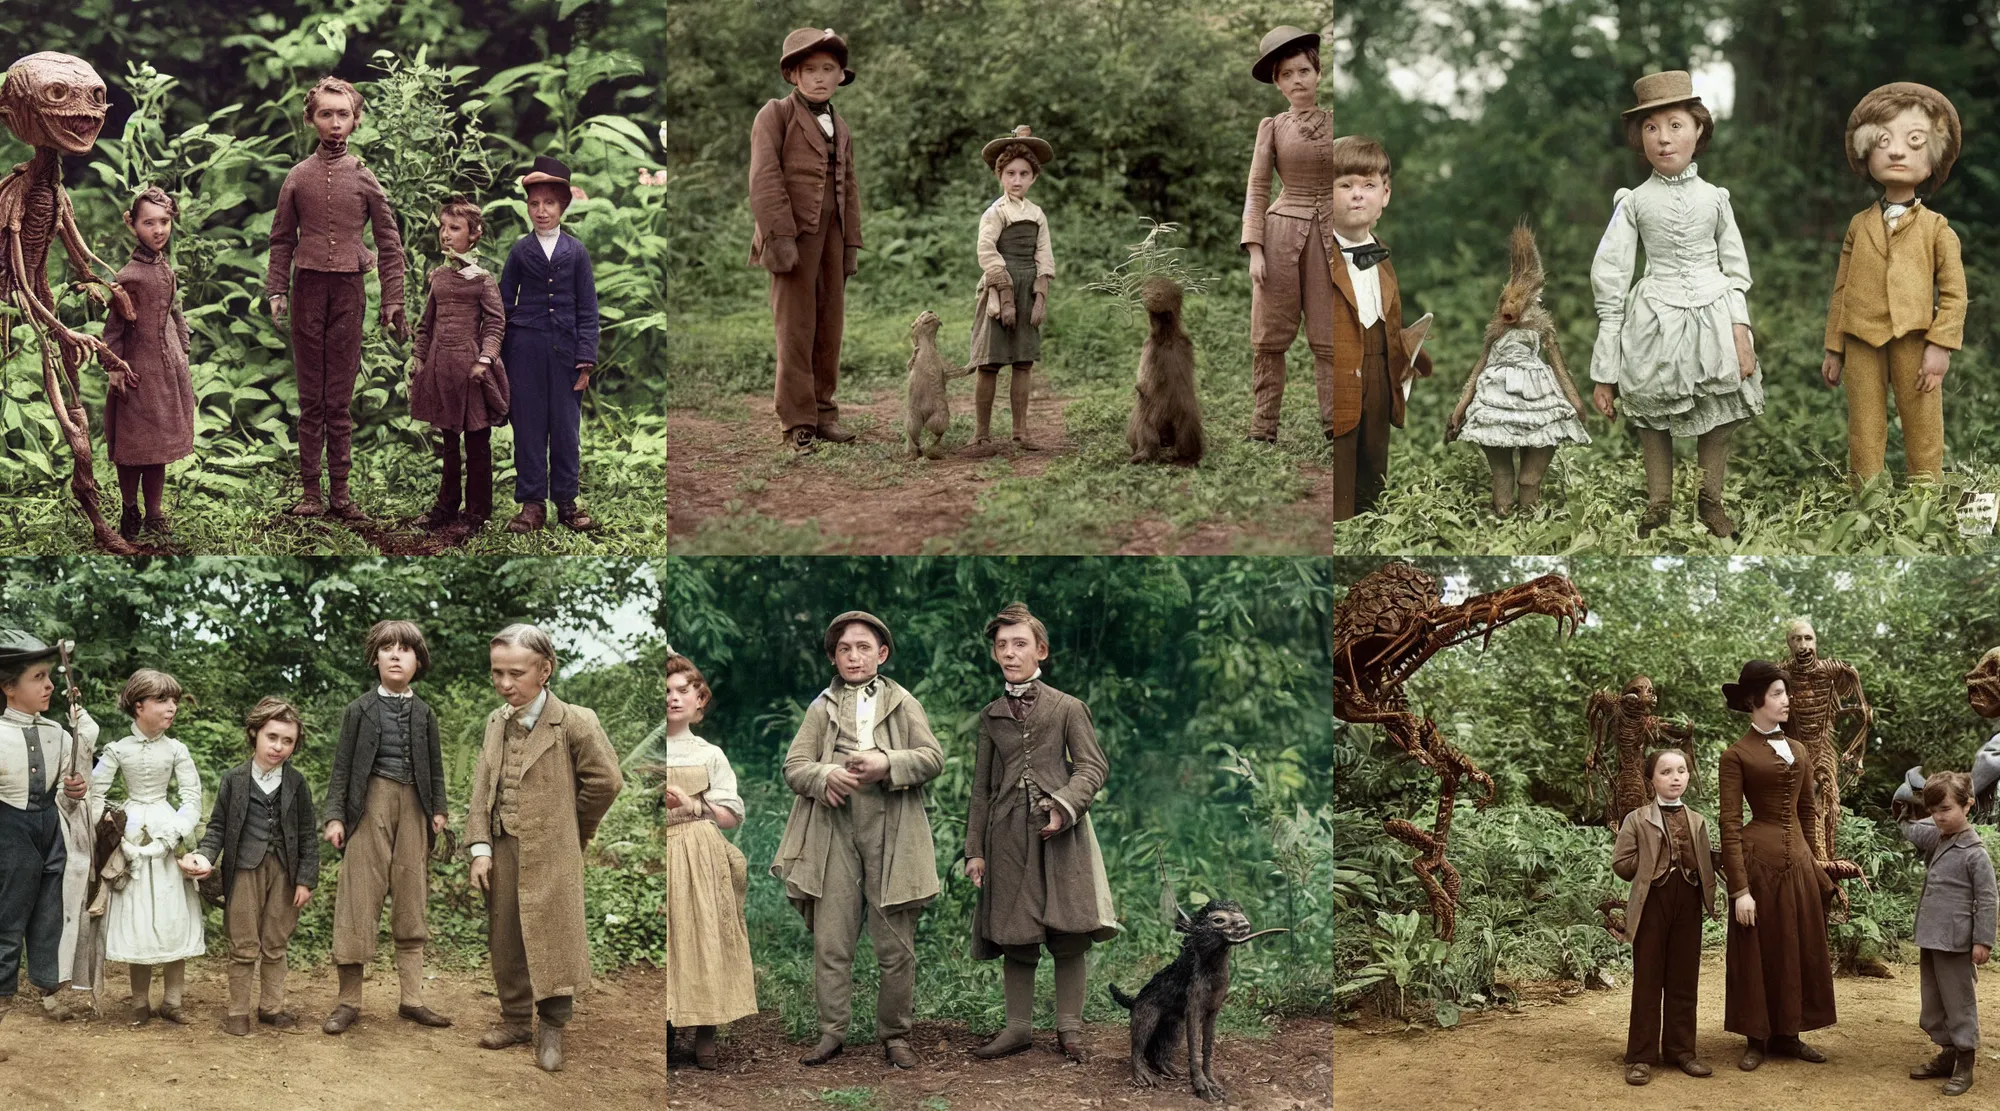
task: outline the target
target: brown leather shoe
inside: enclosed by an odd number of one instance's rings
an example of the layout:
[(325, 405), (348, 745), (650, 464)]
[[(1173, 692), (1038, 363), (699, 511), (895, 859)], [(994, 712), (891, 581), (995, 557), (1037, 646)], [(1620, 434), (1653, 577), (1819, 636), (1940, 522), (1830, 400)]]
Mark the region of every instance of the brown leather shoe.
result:
[(164, 542), (170, 540), (172, 534), (168, 518), (163, 514), (152, 514), (144, 517), (141, 530), (158, 542)]
[(1794, 1036), (1789, 1038), (1774, 1038), (1768, 1043), (1767, 1052), (1775, 1056), (1785, 1056), (1811, 1063), (1824, 1063), (1827, 1059), (1824, 1052)]
[(540, 530), (546, 525), (546, 506), (540, 502), (524, 502), (519, 511), (506, 526), (510, 533), (525, 534)]
[(329, 515), (345, 521), (357, 521), (366, 520), (367, 516), (353, 501), (344, 481), (334, 481), (331, 486), (327, 510)]
[(289, 1011), (268, 1012), (260, 1008), (257, 1012), (257, 1023), (271, 1026), (280, 1031), (288, 1033), (298, 1033), (303, 1032), (296, 1014)]
[(1676, 1060), (1677, 1067), (1687, 1075), (1695, 1077), (1708, 1077), (1712, 1075), (1712, 1069), (1700, 1061), (1692, 1054), (1684, 1054)]
[(187, 1016), (179, 1004), (170, 1004), (164, 1003), (154, 1012), (158, 1017), (179, 1025), (188, 1025), (192, 1023), (192, 1019)]
[(252, 1026), (250, 1016), (246, 1015), (228, 1015), (223, 1020), (221, 1025), (224, 1032), (231, 1035), (241, 1037), (249, 1036)]
[(715, 1039), (715, 1027), (711, 1025), (696, 1026), (696, 1031), (693, 1052), (693, 1060), (697, 1067), (704, 1070), (714, 1070), (717, 1066), (718, 1051)]
[(1646, 1085), (1651, 1079), (1650, 1069), (1648, 1064), (1642, 1062), (1628, 1064), (1625, 1071), (1625, 1080), (1629, 1085), (1638, 1086)]
[(817, 425), (814, 431), (815, 436), (819, 439), (834, 443), (841, 444), (852, 442), (856, 438), (856, 434), (845, 429), (835, 419)]
[(1957, 1051), (1952, 1047), (1943, 1047), (1930, 1062), (1909, 1072), (1909, 1078), (1915, 1080), (1941, 1079), (1952, 1075), (1957, 1055)]
[(884, 1041), (884, 1057), (895, 1068), (908, 1070), (917, 1067), (918, 1057), (905, 1038), (893, 1038)]
[(562, 1027), (543, 1021), (538, 1023), (534, 1035), (536, 1063), (543, 1071), (551, 1073), (561, 1071), (564, 1063), (562, 1048)]
[(494, 1025), (479, 1039), (478, 1044), (481, 1048), (492, 1050), (504, 1049), (513, 1046), (527, 1043), (533, 1040), (533, 1031), (527, 1023), (503, 1022)]
[(1066, 1058), (1078, 1064), (1088, 1063), (1091, 1055), (1084, 1044), (1080, 1031), (1058, 1031), (1059, 1047)]
[(348, 1004), (338, 1004), (329, 1015), (322, 1025), (323, 1032), (330, 1035), (339, 1035), (352, 1026), (359, 1019), (359, 1010)]
[(398, 1016), (427, 1027), (446, 1028), (452, 1026), (452, 1021), (424, 1006), (398, 1005)]
[(578, 532), (591, 532), (599, 529), (600, 524), (579, 508), (575, 502), (559, 503), (557, 509), (558, 521), (562, 526)]
[(1030, 1033), (1009, 1028), (1003, 1028), (999, 1034), (987, 1043), (971, 1051), (973, 1056), (986, 1060), (998, 1059), (1026, 1051), (1032, 1046), (1032, 1038)]
[(1739, 1068), (1744, 1071), (1754, 1071), (1764, 1062), (1765, 1056), (1763, 1049), (1754, 1043), (1747, 1046), (1739, 1062)]
[(1649, 504), (1639, 521), (1637, 527), (1637, 537), (1643, 539), (1649, 537), (1654, 531), (1668, 524), (1671, 516), (1671, 504), (1662, 503), (1660, 504)]
[(135, 506), (129, 505), (122, 508), (120, 522), (117, 530), (119, 536), (128, 541), (136, 541), (142, 525), (141, 511)]
[(132, 1006), (129, 1025), (136, 1026), (144, 1025), (151, 1021), (153, 1013), (149, 1005), (145, 1003), (137, 1003)]
[(814, 427), (809, 426), (799, 426), (786, 430), (783, 437), (786, 444), (791, 447), (796, 454), (810, 454), (817, 451), (817, 444)]
[(1965, 1093), (1973, 1084), (1973, 1072), (1976, 1054), (1971, 1052), (1957, 1054), (1955, 1061), (1952, 1076), (1941, 1088), (1941, 1094), (1948, 1096), (1955, 1096)]
[(311, 518), (323, 516), (325, 511), (321, 497), (317, 478), (307, 479), (300, 499), (287, 511), (290, 516)]
[(801, 1064), (810, 1067), (821, 1066), (844, 1052), (844, 1044), (841, 1039), (830, 1036), (822, 1036), (820, 1041), (813, 1050), (799, 1060)]
[(438, 531), (449, 527), (459, 522), (459, 514), (456, 507), (449, 507), (435, 502), (424, 514), (415, 519), (414, 526), (425, 531)]
[(1698, 496), (1697, 515), (1713, 536), (1735, 540), (1740, 539), (1740, 534), (1733, 520), (1724, 509), (1720, 501), (1703, 492)]

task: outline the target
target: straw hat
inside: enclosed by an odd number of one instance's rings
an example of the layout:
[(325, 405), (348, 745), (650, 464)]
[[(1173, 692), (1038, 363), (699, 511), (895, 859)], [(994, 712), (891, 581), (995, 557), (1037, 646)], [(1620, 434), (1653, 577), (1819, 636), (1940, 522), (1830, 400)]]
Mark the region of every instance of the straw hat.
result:
[(1688, 71), (1676, 70), (1649, 74), (1635, 81), (1633, 87), (1636, 105), (1623, 113), (1624, 118), (1674, 105), (1692, 102), (1700, 104), (1700, 99), (1694, 92), (1691, 75)]
[(1264, 35), (1259, 44), (1259, 56), (1251, 68), (1252, 76), (1261, 83), (1272, 84), (1274, 80), (1272, 71), (1275, 67), (1277, 56), (1290, 47), (1303, 42), (1318, 50), (1321, 44), (1321, 38), (1319, 34), (1290, 26), (1278, 26)]
[(1034, 152), (1037, 162), (1044, 167), (1053, 159), (1052, 145), (1043, 139), (1032, 136), (1030, 128), (1026, 125), (1015, 126), (1010, 134), (990, 141), (983, 146), (981, 156), (989, 167), (998, 171), (997, 160), (1002, 152), (1009, 147), (1016, 144), (1026, 145)]
[(848, 47), (846, 41), (832, 29), (801, 28), (788, 34), (784, 41), (779, 65), (781, 72), (789, 70), (803, 61), (805, 57), (815, 52), (825, 52), (834, 56), (845, 72), (840, 85), (852, 84), (856, 75), (848, 65)]
[(1858, 157), (1854, 149), (1854, 138), (1857, 131), (1868, 124), (1885, 122), (1900, 110), (1897, 102), (1917, 101), (1931, 117), (1945, 119), (1947, 149), (1937, 161), (1929, 180), (1932, 192), (1944, 184), (1962, 148), (1962, 129), (1958, 114), (1951, 101), (1935, 88), (1913, 82), (1895, 82), (1880, 86), (1864, 96), (1849, 116), (1844, 137), (1845, 154), (1851, 169), (1865, 177), (1869, 174), (1866, 157)]

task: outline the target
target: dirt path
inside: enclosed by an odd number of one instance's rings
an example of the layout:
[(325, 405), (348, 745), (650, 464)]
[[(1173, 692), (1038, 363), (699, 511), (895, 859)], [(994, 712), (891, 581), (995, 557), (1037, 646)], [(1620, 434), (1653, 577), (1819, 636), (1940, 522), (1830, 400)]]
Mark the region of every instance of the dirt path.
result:
[[(425, 1111), (496, 1108), (651, 1109), (659, 1106), (664, 1094), (663, 977), (657, 970), (630, 971), (611, 978), (577, 1001), (576, 1016), (565, 1037), (565, 1070), (549, 1075), (536, 1068), (526, 1047), (497, 1052), (480, 1049), (475, 1041), (498, 1015), (490, 975), (441, 972), (427, 986), (427, 1003), (456, 1022), (451, 1029), (427, 1029), (394, 1017), (394, 974), (371, 969), (361, 1022), (338, 1038), (319, 1033), (318, 1024), (332, 1007), (335, 990), (331, 969), (291, 973), (289, 1006), (301, 1016), (305, 1032), (289, 1036), (258, 1025), (250, 1038), (237, 1038), (220, 1031), (226, 995), (223, 961), (207, 959), (190, 963), (186, 1000), (194, 1023), (183, 1027), (157, 1019), (136, 1030), (125, 1025), (125, 991), (108, 992), (109, 1015), (68, 1023), (49, 1022), (26, 1000), (0, 1026), (0, 1046), (12, 1055), (0, 1068), (0, 1105), (20, 1111), (80, 1108), (130, 1110), (272, 1111), (313, 1108), (343, 1111), (391, 1107)], [(125, 967), (113, 964), (109, 983), (124, 985)]]
[[(1704, 1080), (1657, 1068), (1649, 1085), (1636, 1089), (1624, 1083), (1622, 1062), (1630, 1001), (1629, 988), (1568, 994), (1548, 984), (1524, 990), (1520, 1011), (1470, 1014), (1458, 1030), (1406, 1030), (1381, 1022), (1342, 1025), (1334, 1034), (1336, 1104), (1345, 1107), (1368, 1107), (1383, 1093), (1407, 1093), (1398, 1106), (1476, 1111), (1596, 1111), (1603, 1108), (1700, 1108), (1704, 1111), (1787, 1111), (1877, 1107), (1958, 1109), (2000, 1106), (2000, 1056), (1990, 1039), (1979, 1060), (1977, 1085), (1966, 1098), (1940, 1096), (1939, 1083), (1910, 1081), (1906, 1073), (1935, 1050), (1917, 1024), (1920, 985), (1915, 965), (1894, 965), (1894, 979), (1836, 978), (1837, 1025), (1805, 1036), (1830, 1058), (1824, 1065), (1776, 1058), (1750, 1074), (1735, 1067), (1744, 1041), (1723, 1031), (1724, 967), (1720, 952), (1705, 958), (1701, 978), (1698, 1054), (1715, 1072)], [(2000, 977), (1987, 975), (1981, 986), (1982, 1009), (1990, 1021), (2000, 1017)]]
[[(764, 1111), (775, 1108), (825, 1106), (887, 1111), (1048, 1111), (1059, 1108), (1193, 1109), (1215, 1107), (1193, 1096), (1183, 1081), (1178, 1088), (1147, 1090), (1132, 1086), (1126, 1056), (1129, 1034), (1125, 1025), (1090, 1025), (1085, 1035), (1094, 1059), (1083, 1065), (1071, 1065), (1056, 1048), (1053, 1031), (1038, 1030), (1033, 1050), (988, 1063), (969, 1056), (969, 1050), (986, 1040), (956, 1023), (919, 1022), (911, 1040), (922, 1058), (919, 1068), (905, 1072), (888, 1067), (875, 1044), (854, 1045), (825, 1067), (807, 1069), (796, 1061), (810, 1046), (786, 1041), (774, 1012), (735, 1024), (716, 1071), (706, 1072), (678, 1063), (669, 1078), (667, 1107), (680, 1111)], [(1213, 1070), (1230, 1095), (1230, 1106), (1271, 1111), (1315, 1111), (1329, 1107), (1332, 1022), (1306, 1018), (1285, 1023), (1266, 1040), (1220, 1035)]]

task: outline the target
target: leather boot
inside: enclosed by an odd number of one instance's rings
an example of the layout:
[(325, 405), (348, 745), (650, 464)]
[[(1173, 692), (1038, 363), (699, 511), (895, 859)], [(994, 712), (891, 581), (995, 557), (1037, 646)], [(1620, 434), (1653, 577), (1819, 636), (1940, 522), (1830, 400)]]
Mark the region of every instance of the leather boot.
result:
[(536, 1063), (543, 1071), (553, 1073), (562, 1070), (564, 1062), (562, 1047), (563, 1027), (542, 1020), (537, 1025), (534, 1037)]
[(321, 517), (325, 511), (320, 492), (319, 476), (315, 474), (301, 476), (302, 490), (300, 499), (287, 511), (289, 515), (300, 517)]
[(222, 1022), (222, 1028), (224, 1032), (233, 1036), (246, 1037), (251, 1033), (251, 1020), (249, 1015), (227, 1015)]
[(142, 522), (142, 515), (137, 505), (125, 505), (122, 510), (118, 530), (119, 536), (128, 541), (137, 541)]
[(359, 1009), (344, 1003), (336, 1006), (324, 1022), (322, 1028), (323, 1032), (330, 1035), (338, 1035), (343, 1033), (359, 1019)]
[(1090, 1055), (1083, 1041), (1082, 1034), (1077, 1031), (1058, 1031), (1058, 1045), (1067, 1059), (1080, 1064), (1089, 1062)]
[(546, 525), (546, 506), (541, 502), (524, 502), (519, 511), (507, 526), (508, 533), (525, 534), (540, 530)]
[(1736, 540), (1741, 538), (1734, 521), (1723, 508), (1719, 498), (1704, 490), (1699, 494), (1697, 507), (1698, 517), (1714, 537)]
[(918, 1058), (906, 1039), (902, 1038), (892, 1038), (884, 1040), (884, 1059), (895, 1068), (906, 1070), (913, 1069), (918, 1065)]
[(576, 532), (592, 532), (599, 529), (601, 524), (580, 508), (576, 502), (557, 502), (557, 513), (558, 523), (564, 527)]
[(1489, 446), (1484, 449), (1489, 466), (1491, 485), (1491, 505), (1495, 516), (1503, 518), (1510, 516), (1515, 507), (1517, 495), (1517, 475), (1512, 448)]
[(815, 430), (815, 438), (838, 444), (850, 443), (856, 438), (856, 434), (845, 429), (839, 423), (835, 417), (817, 424)]
[(1942, 1095), (1951, 1096), (1963, 1094), (1973, 1085), (1973, 1072), (1976, 1056), (1972, 1051), (1957, 1054), (1951, 1078), (1941, 1087)]
[(800, 1059), (801, 1064), (810, 1067), (821, 1066), (844, 1052), (844, 1043), (840, 1038), (824, 1034), (813, 1050)]
[(534, 1035), (528, 1022), (504, 1021), (492, 1026), (479, 1040), (477, 1044), (482, 1048), (492, 1050), (503, 1049), (533, 1041)]
[(716, 1027), (712, 1025), (696, 1026), (695, 1039), (693, 1053), (694, 1061), (698, 1068), (705, 1070), (714, 1070), (717, 1065)]
[(994, 1038), (987, 1043), (972, 1050), (972, 1055), (983, 1060), (998, 1059), (1028, 1050), (1032, 1045), (1032, 1038), (1029, 1031), (1010, 1026), (1005, 1028)]
[(339, 519), (349, 521), (366, 520), (366, 515), (353, 501), (350, 494), (347, 479), (343, 476), (332, 478), (330, 484), (328, 510), (329, 514)]
[(1942, 1047), (1930, 1061), (1909, 1072), (1910, 1079), (1917, 1080), (1938, 1079), (1953, 1075), (1957, 1053), (1954, 1047)]
[(1636, 431), (1640, 440), (1648, 505), (1638, 523), (1637, 536), (1643, 540), (1670, 521), (1674, 462), (1671, 434), (1665, 429), (1642, 429)]

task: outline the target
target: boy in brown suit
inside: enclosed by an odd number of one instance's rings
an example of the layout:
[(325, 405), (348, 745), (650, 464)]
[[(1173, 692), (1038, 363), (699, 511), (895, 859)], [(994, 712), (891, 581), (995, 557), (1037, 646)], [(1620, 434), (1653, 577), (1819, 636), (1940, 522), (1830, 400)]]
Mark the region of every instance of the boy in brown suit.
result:
[(1625, 1058), (1628, 1084), (1643, 1085), (1649, 1081), (1651, 1064), (1675, 1065), (1690, 1076), (1707, 1077), (1713, 1070), (1696, 1059), (1696, 1022), (1703, 918), (1714, 911), (1715, 886), (1713, 851), (1704, 817), (1683, 802), (1691, 771), (1685, 754), (1674, 748), (1650, 752), (1644, 768), (1654, 799), (1629, 813), (1619, 827), (1614, 850), (1613, 874), (1632, 882), (1626, 909), (1626, 937), (1633, 946), (1634, 978)]
[(1823, 379), (1831, 389), (1845, 384), (1848, 410), (1850, 468), (1855, 481), (1865, 482), (1883, 469), (1890, 392), (1903, 427), (1908, 475), (1941, 478), (1944, 440), (1941, 385), (1953, 351), (1961, 348), (1967, 293), (1957, 234), (1924, 200), (1945, 182), (1962, 145), (1959, 117), (1949, 100), (1929, 86), (1899, 81), (1871, 90), (1852, 111), (1846, 128), (1846, 154), (1850, 167), (1882, 186), (1882, 199), (1853, 217), (1844, 240), (1824, 335)]
[[(1375, 237), (1374, 228), (1390, 199), (1391, 162), (1381, 144), (1362, 135), (1337, 138), (1331, 147), (1332, 201), (1328, 218), (1339, 256), (1331, 261), (1333, 285), (1341, 295), (1333, 302), (1332, 383), (1322, 403), (1326, 437), (1332, 451), (1335, 521), (1370, 510), (1385, 486), (1390, 431), (1405, 424), (1405, 383), (1432, 373), (1428, 354), (1419, 354), (1413, 364), (1405, 345), (1399, 289), (1388, 249)], [(1262, 325), (1253, 321), (1253, 346)]]
[(841, 1053), (851, 1012), (851, 964), (865, 919), (881, 972), (875, 1025), (888, 1062), (898, 1068), (914, 1068), (918, 1060), (907, 1039), (914, 1021), (915, 933), (918, 914), (940, 891), (931, 831), (924, 806), (923, 785), (943, 771), (943, 752), (916, 697), (877, 670), (891, 656), (892, 640), (885, 622), (861, 610), (837, 616), (823, 634), (823, 648), (838, 675), (809, 705), (784, 761), (783, 776), (797, 796), (769, 872), (784, 881), (786, 893), (812, 930), (820, 1041), (800, 1063), (818, 1067)]
[[(269, 236), (270, 252), (265, 288), (273, 320), (282, 323), (289, 316), (300, 411), (298, 434), (303, 492), (290, 514), (318, 517), (328, 510), (342, 519), (357, 520), (365, 516), (351, 501), (347, 484), (353, 423), (350, 407), (361, 356), (366, 271), (380, 267), (379, 325), (401, 342), (408, 339), (404, 302), (405, 261), (395, 214), (376, 177), (346, 148), (363, 112), (362, 96), (349, 82), (326, 76), (307, 93), (304, 118), (318, 132), (318, 149), (289, 172), (281, 189)], [(322, 448), (330, 480), (329, 505), (322, 507), (319, 484)], [(373, 227), (374, 252), (362, 243), (363, 226)]]
[(806, 28), (787, 35), (779, 64), (785, 80), (796, 87), (792, 95), (765, 103), (752, 125), (749, 195), (756, 228), (749, 261), (770, 271), (770, 297), (776, 336), (775, 406), (787, 442), (798, 452), (814, 451), (816, 438), (844, 444), (855, 437), (840, 427), (835, 399), (844, 316), (844, 282), (856, 272), (862, 239), (860, 201), (848, 128), (829, 103), (835, 90), (853, 81), (846, 41), (833, 31)]

